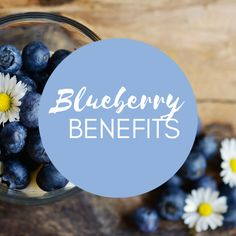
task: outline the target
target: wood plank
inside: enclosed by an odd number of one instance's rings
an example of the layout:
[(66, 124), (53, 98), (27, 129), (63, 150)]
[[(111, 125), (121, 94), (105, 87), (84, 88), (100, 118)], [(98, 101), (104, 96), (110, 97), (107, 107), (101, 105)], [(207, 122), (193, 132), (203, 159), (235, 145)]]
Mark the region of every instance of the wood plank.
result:
[[(135, 4), (132, 0), (127, 1), (123, 0), (114, 1), (110, 0), (102, 1), (75, 1), (72, 3), (46, 7), (41, 5), (39, 0), (31, 0), (12, 3), (8, 3), (8, 8), (0, 9), (0, 15), (21, 11), (24, 12), (27, 4), (27, 11), (48, 11), (61, 12), (66, 15), (84, 23), (98, 33), (102, 38), (121, 37), (127, 37), (135, 39), (142, 40), (160, 48), (178, 62), (189, 78), (198, 99), (216, 99), (222, 101), (236, 101), (236, 66), (236, 26), (230, 22), (235, 22), (236, 18), (235, 10), (236, 2), (231, 0), (217, 1), (190, 1), (186, 0), (176, 1), (142, 1), (138, 0)], [(232, 122), (234, 128), (236, 127), (234, 116), (235, 108), (230, 109), (228, 104), (217, 107), (217, 103), (212, 105), (209, 102), (203, 106), (201, 104), (199, 109), (205, 123), (223, 121), (228, 122)], [(2, 6), (10, 1), (3, 0)], [(22, 7), (15, 7), (20, 3)]]
[(199, 102), (198, 104), (198, 108), (200, 117), (203, 122), (204, 128), (214, 123), (221, 124), (219, 125), (231, 126), (234, 131), (234, 135), (236, 132), (236, 121), (235, 117), (236, 111), (236, 103), (224, 103), (214, 102), (210, 102), (204, 101), (206, 102)]
[(74, 1), (71, 3), (53, 6), (42, 6), (42, 2), (37, 0), (21, 1), (7, 1), (5, 0), (0, 2), (0, 15), (16, 12), (24, 12), (27, 5), (27, 11), (46, 11), (61, 12), (66, 15), (84, 23), (89, 26), (103, 38), (122, 37), (127, 37), (144, 41), (158, 47), (175, 59), (185, 71), (190, 80), (197, 97), (203, 99), (208, 98), (236, 100), (236, 78), (235, 74), (236, 70), (236, 25), (231, 23), (236, 21), (236, 16), (235, 11), (236, 3), (234, 0), (208, 1), (203, 0), (195, 1), (186, 0), (176, 1), (140, 1), (124, 0), (114, 1), (110, 0), (102, 1)]

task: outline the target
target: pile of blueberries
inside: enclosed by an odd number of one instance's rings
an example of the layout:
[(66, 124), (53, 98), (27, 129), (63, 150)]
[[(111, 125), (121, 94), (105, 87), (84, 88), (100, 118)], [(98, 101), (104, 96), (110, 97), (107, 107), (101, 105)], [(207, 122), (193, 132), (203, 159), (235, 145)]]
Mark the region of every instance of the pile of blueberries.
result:
[(192, 189), (205, 188), (210, 188), (219, 191), (221, 195), (227, 197), (228, 210), (224, 217), (224, 227), (236, 227), (236, 188), (231, 188), (224, 184), (219, 180), (219, 176), (215, 175), (215, 174), (220, 172), (220, 164), (219, 143), (215, 137), (211, 135), (204, 135), (199, 132), (192, 149), (186, 161), (179, 171), (167, 182), (162, 186), (155, 190), (155, 197), (157, 194), (156, 205), (140, 207), (133, 212), (132, 217), (133, 222), (140, 231), (147, 233), (155, 232), (159, 227), (160, 219), (171, 221), (176, 221), (181, 220), (184, 210), (186, 196), (190, 193)]
[(22, 81), (27, 87), (27, 91), (25, 95), (21, 100), (20, 115), (20, 122), (9, 122), (0, 126), (0, 160), (3, 164), (1, 176), (1, 182), (6, 185), (11, 189), (23, 189), (27, 187), (30, 182), (30, 174), (42, 166), (36, 178), (38, 186), (43, 190), (47, 192), (62, 188), (69, 182), (55, 168), (50, 161), (43, 147), (38, 128), (38, 113), (41, 94), (50, 75), (60, 62), (66, 58), (71, 52), (64, 49), (57, 50), (51, 57), (48, 47), (41, 42), (31, 42), (23, 48), (22, 53), (15, 47), (11, 45), (4, 45), (0, 47), (0, 72), (4, 74), (9, 74), (17, 77), (17, 81)]

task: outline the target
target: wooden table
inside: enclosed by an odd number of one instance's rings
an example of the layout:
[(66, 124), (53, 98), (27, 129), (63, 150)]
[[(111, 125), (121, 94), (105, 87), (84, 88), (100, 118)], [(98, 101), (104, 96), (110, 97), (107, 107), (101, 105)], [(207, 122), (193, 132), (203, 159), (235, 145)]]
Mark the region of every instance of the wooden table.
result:
[[(81, 22), (88, 26), (102, 38), (125, 37), (144, 41), (158, 47), (169, 55), (182, 67), (189, 79), (196, 94), (200, 116), (206, 129), (220, 130), (227, 136), (232, 136), (236, 129), (236, 120), (234, 116), (236, 111), (236, 0), (230, 0), (93, 0), (74, 0), (69, 1), (63, 0), (0, 0), (0, 16), (12, 13), (30, 11), (43, 11), (63, 14)], [(0, 203), (0, 235), (15, 235), (19, 236), (36, 235), (61, 235), (65, 236), (80, 235), (110, 235), (114, 236), (125, 235), (140, 235), (134, 229), (126, 224), (126, 215), (134, 208), (142, 203), (150, 195), (124, 200), (106, 199), (94, 196), (87, 193), (82, 193), (57, 203), (45, 206), (37, 206), (33, 207), (9, 205), (4, 203)], [(163, 222), (160, 231), (156, 234), (161, 236), (192, 235), (181, 222), (174, 224), (170, 222)], [(227, 231), (220, 230), (198, 235), (236, 235), (236, 230)], [(211, 123), (218, 124), (212, 127)]]

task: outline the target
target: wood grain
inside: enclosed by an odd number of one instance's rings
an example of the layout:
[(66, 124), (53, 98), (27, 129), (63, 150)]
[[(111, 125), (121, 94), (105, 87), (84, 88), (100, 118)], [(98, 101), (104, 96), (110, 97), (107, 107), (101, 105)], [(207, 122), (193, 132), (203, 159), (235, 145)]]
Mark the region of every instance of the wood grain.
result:
[[(153, 0), (102, 0), (98, 1), (93, 0), (89, 1), (85, 0), (64, 1), (30, 0), (15, 1), (1, 0), (0, 5), (0, 15), (4, 15), (17, 12), (34, 11), (38, 11), (57, 12), (77, 20), (87, 25), (99, 35), (103, 38), (122, 37), (127, 37), (144, 41), (158, 47), (168, 54), (182, 67), (189, 79), (196, 95), (197, 99), (205, 101), (204, 105), (199, 104), (200, 115), (203, 119), (204, 124), (218, 121), (220, 117), (220, 110), (213, 110), (222, 108), (226, 104), (221, 116), (221, 122), (231, 122), (236, 130), (236, 119), (234, 119), (236, 98), (236, 27), (234, 23), (236, 20), (235, 8), (236, 10), (236, 2), (233, 0), (161, 0), (157, 1)], [(218, 108), (216, 103), (211, 103), (212, 99), (219, 101), (221, 105)]]
[[(72, 18), (85, 24), (98, 34), (101, 38), (126, 37), (147, 42), (161, 49), (173, 58), (184, 70), (191, 83), (197, 98), (200, 116), (205, 127), (217, 122), (217, 127), (223, 127), (221, 131), (224, 136), (232, 136), (236, 128), (236, 44), (236, 0), (118, 0), (77, 0), (71, 1), (59, 0), (0, 0), (0, 16), (17, 12), (34, 11), (42, 11), (58, 13)], [(61, 235), (66, 236), (79, 235), (110, 235), (114, 236), (125, 235), (140, 235), (139, 233), (124, 224), (122, 218), (134, 208), (142, 203), (143, 199), (138, 197), (127, 200), (104, 199), (83, 193), (58, 203), (49, 206), (33, 207), (17, 207), (0, 203), (0, 235)], [(162, 222), (161, 229), (156, 235), (162, 236), (193, 235), (180, 223), (174, 223)], [(217, 236), (236, 235), (236, 230), (222, 230), (196, 235), (212, 235)]]

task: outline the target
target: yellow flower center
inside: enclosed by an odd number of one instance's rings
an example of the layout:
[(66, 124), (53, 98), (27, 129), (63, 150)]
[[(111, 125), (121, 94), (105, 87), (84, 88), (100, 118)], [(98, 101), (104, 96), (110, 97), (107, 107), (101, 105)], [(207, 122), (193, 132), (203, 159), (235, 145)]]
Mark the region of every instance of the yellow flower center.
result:
[(236, 173), (236, 158), (234, 158), (230, 160), (230, 165), (232, 172)]
[(198, 208), (198, 212), (201, 216), (205, 217), (210, 216), (213, 212), (212, 206), (208, 203), (204, 203), (200, 204)]
[(5, 112), (9, 110), (11, 106), (11, 100), (10, 96), (4, 93), (0, 93), (0, 112)]

